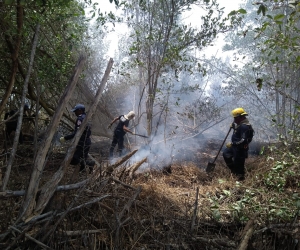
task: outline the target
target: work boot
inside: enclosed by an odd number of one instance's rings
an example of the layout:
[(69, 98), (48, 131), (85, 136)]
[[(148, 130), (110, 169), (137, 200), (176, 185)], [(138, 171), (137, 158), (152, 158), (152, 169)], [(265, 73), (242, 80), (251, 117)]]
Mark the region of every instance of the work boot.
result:
[(95, 161), (91, 160), (87, 160), (86, 163), (86, 165), (90, 166), (94, 166), (95, 165)]

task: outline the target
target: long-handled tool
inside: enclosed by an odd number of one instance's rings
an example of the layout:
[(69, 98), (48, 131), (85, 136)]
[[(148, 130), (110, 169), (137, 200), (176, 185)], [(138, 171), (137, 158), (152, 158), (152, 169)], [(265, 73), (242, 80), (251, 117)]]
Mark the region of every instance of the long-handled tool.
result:
[(225, 138), (224, 139), (224, 140), (217, 154), (212, 163), (209, 162), (206, 168), (206, 172), (208, 173), (213, 171), (214, 169), (216, 164), (215, 163), (216, 160), (226, 140), (232, 128), (230, 126), (230, 128)]
[(147, 136), (134, 133), (134, 135), (146, 138), (150, 138)]

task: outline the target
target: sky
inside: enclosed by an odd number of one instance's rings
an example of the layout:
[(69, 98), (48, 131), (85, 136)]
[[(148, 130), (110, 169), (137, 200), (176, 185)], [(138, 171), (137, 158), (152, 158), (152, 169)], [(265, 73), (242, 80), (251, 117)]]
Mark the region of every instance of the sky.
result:
[[(118, 36), (122, 34), (126, 28), (124, 30), (125, 25), (120, 25), (119, 28), (117, 24), (114, 32), (110, 32), (106, 40), (110, 43), (109, 44), (108, 56), (113, 58), (114, 57), (114, 53), (117, 48), (118, 44)], [(246, 0), (219, 0), (220, 7), (224, 7), (224, 10), (226, 15), (232, 11), (233, 10), (238, 10), (240, 5), (246, 2), (244, 1)], [(108, 12), (112, 11), (114, 14), (116, 11), (114, 3), (110, 3), (109, 0), (101, 0), (101, 4), (99, 4), (99, 5), (101, 12)], [(191, 11), (191, 13), (187, 14), (187, 17), (186, 22), (189, 23), (197, 23), (197, 21), (194, 21), (199, 19), (199, 12), (197, 11)], [(212, 48), (208, 49), (215, 52), (217, 48)], [(220, 45), (220, 40), (217, 40), (216, 43)], [(97, 1), (100, 2), (100, 0)]]

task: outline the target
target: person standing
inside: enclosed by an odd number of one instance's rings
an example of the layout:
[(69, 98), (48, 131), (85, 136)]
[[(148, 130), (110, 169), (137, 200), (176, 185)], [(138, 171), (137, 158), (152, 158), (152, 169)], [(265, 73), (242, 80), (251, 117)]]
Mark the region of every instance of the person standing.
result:
[(231, 113), (235, 121), (231, 125), (232, 130), (233, 128), (233, 133), (231, 138), (231, 142), (227, 143), (226, 148), (223, 152), (223, 157), (226, 164), (233, 174), (237, 176), (238, 180), (243, 181), (245, 178), (245, 160), (248, 156), (249, 143), (251, 142), (254, 134), (254, 130), (246, 117), (248, 115), (243, 108), (237, 108), (233, 110), (232, 109)]
[(127, 115), (121, 115), (117, 117), (109, 124), (108, 129), (110, 129), (114, 122), (119, 121), (114, 131), (113, 140), (111, 144), (110, 150), (109, 153), (110, 159), (111, 157), (112, 159), (115, 146), (118, 144), (118, 148), (117, 150), (119, 157), (122, 156), (124, 145), (124, 136), (127, 132), (133, 134), (135, 134), (128, 128), (129, 122), (129, 121), (135, 117), (135, 115), (134, 111), (130, 111)]
[[(93, 161), (88, 161), (87, 159), (91, 144), (91, 129), (90, 125), (87, 125), (80, 138), (75, 150), (74, 154), (70, 163), (72, 165), (76, 165), (80, 163), (80, 171), (84, 170), (86, 165), (90, 166), (90, 170), (92, 169), (91, 167), (94, 166), (95, 162)], [(73, 139), (79, 128), (86, 116), (85, 110), (85, 106), (82, 104), (78, 104), (70, 111), (74, 112), (77, 117), (76, 121), (75, 122), (75, 127), (73, 133), (67, 135), (60, 138), (60, 142), (63, 143), (67, 140), (69, 140)]]
[[(16, 113), (20, 112), (16, 109), (13, 109), (6, 113), (5, 114), (4, 120), (10, 119), (5, 123), (6, 130), (5, 128), (5, 131), (6, 141), (10, 141), (9, 140), (11, 133), (16, 131), (18, 122), (18, 114)], [(26, 104), (24, 106), (24, 118), (29, 117), (29, 115), (27, 114), (25, 114), (29, 112), (29, 106), (30, 105)], [(19, 139), (19, 143), (22, 144), (23, 144), (23, 135), (21, 130), (20, 132)]]

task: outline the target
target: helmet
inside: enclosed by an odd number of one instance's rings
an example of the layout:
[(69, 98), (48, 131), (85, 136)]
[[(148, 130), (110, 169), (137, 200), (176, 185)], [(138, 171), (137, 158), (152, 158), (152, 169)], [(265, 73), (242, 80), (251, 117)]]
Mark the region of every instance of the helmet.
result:
[(237, 108), (233, 110), (232, 109), (231, 113), (233, 117), (243, 116), (244, 115), (248, 115), (243, 108)]
[(135, 115), (134, 111), (131, 111), (126, 115), (123, 116), (128, 120), (130, 120), (134, 118), (135, 116)]
[(85, 106), (82, 104), (76, 104), (75, 107), (70, 111), (75, 112), (77, 110), (82, 110), (84, 113), (85, 109)]

